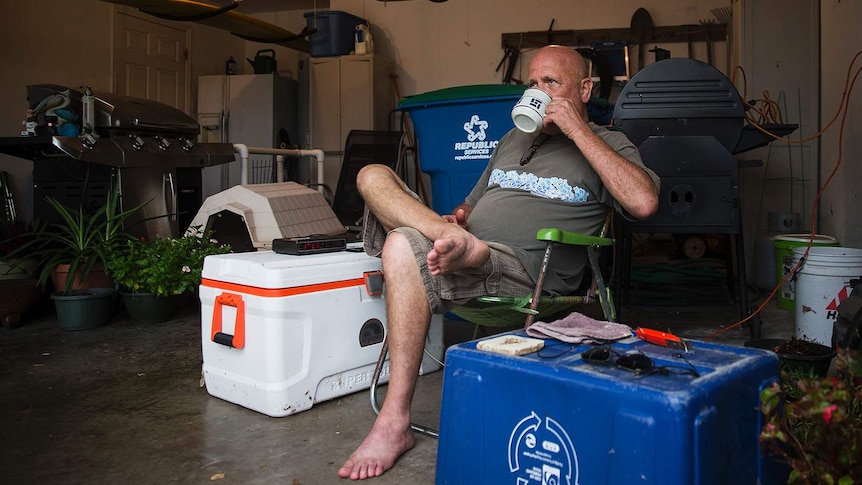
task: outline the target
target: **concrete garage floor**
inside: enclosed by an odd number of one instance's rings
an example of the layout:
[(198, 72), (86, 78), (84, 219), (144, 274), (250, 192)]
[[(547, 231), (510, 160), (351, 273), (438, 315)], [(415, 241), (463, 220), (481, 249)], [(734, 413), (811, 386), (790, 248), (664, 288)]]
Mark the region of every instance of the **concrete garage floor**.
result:
[[(310, 485), (347, 483), (337, 477), (337, 469), (364, 437), (374, 418), (366, 391), (314, 405), (310, 410), (285, 418), (272, 418), (210, 396), (201, 385), (200, 307), (195, 300), (177, 303), (172, 321), (148, 326), (133, 324), (121, 310), (107, 327), (79, 332), (62, 331), (56, 324), (50, 299), (24, 320), (19, 328), (0, 332), (0, 482), (11, 484), (121, 484), (209, 483)], [(700, 340), (734, 318), (732, 307), (726, 312), (696, 312), (671, 315), (664, 312), (625, 312), (621, 314), (623, 324), (650, 326)], [(415, 448), (402, 457), (394, 469), (372, 483), (421, 485), (434, 483), (437, 440), (419, 434)], [(414, 406), (416, 422), (437, 428), (443, 371), (420, 377)], [(763, 315), (763, 337), (787, 337), (793, 334), (793, 314), (770, 303)], [(444, 333), (447, 345), (469, 339), (472, 329), (461, 323), (446, 322)], [(749, 336), (748, 328), (737, 328), (714, 340), (741, 345)]]

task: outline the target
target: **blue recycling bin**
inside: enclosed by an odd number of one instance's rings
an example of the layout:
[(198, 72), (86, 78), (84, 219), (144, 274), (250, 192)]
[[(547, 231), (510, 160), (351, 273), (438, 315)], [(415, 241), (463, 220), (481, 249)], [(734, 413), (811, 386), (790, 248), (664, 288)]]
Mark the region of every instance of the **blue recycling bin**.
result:
[[(436, 485), (559, 484), (645, 484), (658, 485), (786, 483), (787, 477), (777, 460), (762, 456), (758, 439), (764, 420), (759, 408), (761, 390), (780, 380), (778, 356), (773, 352), (693, 340), (687, 353), (631, 338), (612, 344), (613, 359), (600, 363), (585, 361), (581, 355), (590, 345), (572, 346), (548, 339), (542, 352), (513, 356), (479, 350), (475, 340), (448, 348), (446, 358), (437, 459)], [(639, 375), (614, 364), (618, 355), (635, 352), (648, 357), (664, 370)], [(513, 335), (526, 336), (522, 330)], [(693, 367), (698, 375), (687, 372)]]
[(432, 209), (441, 214), (448, 214), (465, 199), (485, 168), (492, 153), (499, 141), (514, 125), (511, 119), (511, 109), (524, 92), (527, 86), (501, 85), (471, 85), (448, 88), (407, 97), (399, 103), (399, 109), (409, 113), (415, 129), (420, 167), (431, 178)]

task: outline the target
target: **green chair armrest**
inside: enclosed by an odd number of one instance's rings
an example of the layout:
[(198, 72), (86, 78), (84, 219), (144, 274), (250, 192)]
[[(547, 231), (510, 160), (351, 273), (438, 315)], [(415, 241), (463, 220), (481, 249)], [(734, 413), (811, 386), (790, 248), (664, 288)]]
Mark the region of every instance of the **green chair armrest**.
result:
[(544, 228), (537, 231), (536, 240), (555, 242), (568, 245), (589, 246), (610, 246), (614, 244), (614, 240), (610, 238), (599, 237), (564, 231), (556, 228)]

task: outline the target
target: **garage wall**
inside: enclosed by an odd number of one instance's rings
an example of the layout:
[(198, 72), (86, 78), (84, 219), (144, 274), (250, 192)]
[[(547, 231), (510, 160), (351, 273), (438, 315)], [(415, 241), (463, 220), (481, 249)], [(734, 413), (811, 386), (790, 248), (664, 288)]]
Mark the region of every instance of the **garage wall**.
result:
[[(819, 145), (815, 136), (820, 126), (820, 97), (819, 42), (820, 28), (819, 5), (809, 0), (739, 0), (737, 4), (740, 21), (740, 54), (739, 69), (735, 69), (736, 85), (745, 99), (758, 101), (757, 107), (762, 107), (766, 101), (771, 101), (777, 109), (776, 122), (799, 125), (797, 129), (785, 136), (788, 141), (776, 140), (763, 147), (740, 154), (738, 158), (746, 161), (748, 166), (740, 170), (745, 249), (748, 273), (763, 275), (759, 280), (767, 282), (774, 278), (774, 258), (771, 238), (779, 232), (803, 233), (809, 231), (811, 206), (817, 190), (817, 166)], [(759, 123), (773, 122), (762, 118), (753, 109), (749, 116)], [(785, 15), (775, 16), (776, 9), (786, 9)]]
[[(376, 46), (382, 55), (397, 60), (400, 89), (404, 96), (453, 86), (502, 82), (503, 70), (495, 71), (503, 55), (500, 34), (547, 30), (553, 22), (553, 30), (569, 30), (611, 28), (629, 28), (633, 13), (640, 7), (647, 8), (656, 26), (696, 24), (701, 20), (715, 20), (710, 9), (731, 5), (728, 0), (683, 0), (670, 3), (659, 0), (619, 0), (611, 2), (573, 2), (569, 0), (518, 1), (514, 0), (450, 0), (444, 3), (436, 3), (425, 0), (386, 2), (375, 0), (330, 0), (331, 9), (345, 11), (370, 20)], [(714, 44), (715, 64), (725, 70), (727, 63), (726, 44)], [(671, 50), (671, 56), (688, 56), (688, 47), (684, 42), (659, 46)], [(531, 52), (526, 50), (514, 74), (515, 78), (524, 79)], [(707, 61), (705, 42), (695, 46), (696, 58)], [(651, 64), (654, 54), (646, 53), (646, 60)]]
[[(820, 206), (820, 220), (823, 233), (836, 236), (843, 246), (862, 248), (862, 225), (859, 214), (862, 203), (862, 139), (859, 135), (862, 129), (862, 81), (857, 81), (847, 102), (846, 120), (842, 120), (844, 113), (820, 139), (821, 147), (822, 178), (824, 183), (836, 167), (840, 163), (833, 179), (824, 192)], [(821, 0), (821, 20), (822, 24), (821, 49), (822, 101), (821, 116), (824, 126), (838, 112), (849, 68), (862, 47), (862, 33), (857, 22), (862, 18), (862, 3), (836, 0)], [(862, 67), (862, 55), (852, 65), (851, 79)], [(846, 123), (841, 141), (842, 121)]]

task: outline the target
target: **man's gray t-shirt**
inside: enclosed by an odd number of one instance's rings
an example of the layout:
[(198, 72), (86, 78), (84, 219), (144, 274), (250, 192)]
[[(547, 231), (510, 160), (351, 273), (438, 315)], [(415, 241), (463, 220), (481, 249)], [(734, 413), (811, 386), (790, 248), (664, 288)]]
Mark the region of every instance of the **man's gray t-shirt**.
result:
[[(513, 129), (502, 138), (478, 182), (464, 202), (474, 207), (468, 221), (468, 230), (482, 240), (500, 243), (512, 248), (535, 282), (539, 272), (546, 244), (535, 239), (538, 229), (551, 227), (573, 232), (591, 235), (597, 234), (611, 208), (624, 214), (624, 211), (608, 192), (595, 171), (572, 141), (562, 134), (552, 136), (542, 143), (528, 164), (521, 167), (519, 163), (525, 151), (529, 149), (536, 137)], [(562, 245), (554, 250), (550, 263), (551, 272), (546, 277), (544, 288), (551, 293), (570, 294), (578, 288), (586, 263), (586, 255), (583, 248)], [(590, 128), (620, 155), (644, 169), (658, 187), (659, 180), (655, 173), (644, 167), (637, 149), (622, 133), (589, 123)]]

